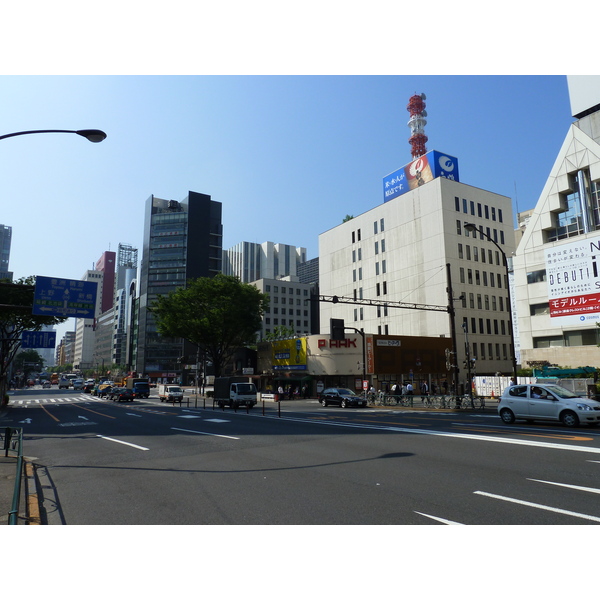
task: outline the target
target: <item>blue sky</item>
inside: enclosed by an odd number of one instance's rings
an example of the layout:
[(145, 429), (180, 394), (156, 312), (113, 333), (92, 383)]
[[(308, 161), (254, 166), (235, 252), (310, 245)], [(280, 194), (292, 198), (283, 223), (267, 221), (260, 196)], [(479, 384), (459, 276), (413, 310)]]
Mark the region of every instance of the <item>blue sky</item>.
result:
[(109, 137), (95, 145), (78, 136), (63, 134), (28, 135), (0, 141), (0, 195), (3, 207), (0, 223), (14, 227), (10, 266), (16, 278), (33, 274), (79, 279), (107, 249), (116, 250), (120, 242), (142, 248), (144, 201), (151, 195), (180, 201), (191, 190), (208, 194), (223, 205), (224, 249), (243, 241), (272, 241), (307, 247), (309, 259), (318, 256), (318, 235), (340, 223), (346, 214), (359, 215), (382, 202), (382, 177), (411, 161), (407, 104), (412, 93), (426, 93), (428, 147), (458, 157), (461, 182), (512, 197), (514, 210), (533, 208), (572, 120), (565, 76), (5, 76), (0, 78), (3, 112), (0, 134), (31, 129), (103, 129)]

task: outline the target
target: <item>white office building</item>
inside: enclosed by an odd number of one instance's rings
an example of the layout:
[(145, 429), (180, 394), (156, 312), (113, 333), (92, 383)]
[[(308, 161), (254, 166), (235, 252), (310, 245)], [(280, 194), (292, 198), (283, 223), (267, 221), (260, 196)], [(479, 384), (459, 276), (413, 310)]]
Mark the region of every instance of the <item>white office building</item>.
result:
[(600, 335), (600, 270), (598, 266), (600, 257), (600, 77), (576, 76), (568, 78), (572, 117), (577, 119), (569, 128), (548, 178), (520, 240), (514, 261), (515, 292), (521, 355), (523, 366), (547, 363), (567, 368), (586, 366), (600, 367)]
[(268, 242), (260, 243), (242, 242), (224, 251), (222, 264), (223, 274), (236, 276), (244, 283), (248, 283), (262, 279), (275, 279), (288, 276), (296, 277), (298, 265), (306, 262), (306, 249), (290, 245)]
[[(402, 336), (451, 337), (447, 269), (449, 263), (456, 315), (455, 322), (460, 380), (465, 381), (466, 372), (463, 367), (468, 343), (470, 357), (476, 359), (476, 370), (478, 374), (512, 373), (509, 296), (507, 271), (499, 248), (509, 257), (515, 252), (511, 198), (463, 184), (446, 176), (431, 179), (321, 234), (319, 240), (320, 292), (322, 296), (338, 296), (358, 302), (320, 302), (321, 334), (329, 333), (330, 318), (344, 319), (345, 326), (363, 330), (369, 334)], [(473, 233), (465, 230), (464, 223), (473, 223), (478, 230)], [(420, 308), (399, 308), (393, 304), (416, 305)]]

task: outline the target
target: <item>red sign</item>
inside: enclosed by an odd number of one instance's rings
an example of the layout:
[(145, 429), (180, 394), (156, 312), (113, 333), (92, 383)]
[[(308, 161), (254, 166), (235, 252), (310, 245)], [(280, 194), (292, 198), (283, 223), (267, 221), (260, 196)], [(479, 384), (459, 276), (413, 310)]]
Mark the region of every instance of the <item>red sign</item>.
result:
[(357, 338), (353, 338), (355, 339), (334, 340), (318, 339), (318, 348), (320, 349), (328, 347), (331, 348), (357, 348), (356, 341), (357, 343)]
[(600, 294), (588, 294), (582, 295), (549, 300), (551, 318), (552, 317), (566, 316), (578, 314), (593, 313), (600, 311)]

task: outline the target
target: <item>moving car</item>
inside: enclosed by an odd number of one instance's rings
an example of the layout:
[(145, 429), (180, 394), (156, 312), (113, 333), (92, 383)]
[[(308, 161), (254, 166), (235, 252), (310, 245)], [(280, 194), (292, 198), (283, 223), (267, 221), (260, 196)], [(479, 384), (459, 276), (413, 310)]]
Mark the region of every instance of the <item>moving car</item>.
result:
[(367, 405), (366, 397), (355, 394), (352, 390), (344, 388), (326, 388), (319, 396), (320, 402), (325, 407), (331, 404), (335, 404), (345, 408), (349, 406), (359, 406), (366, 407)]
[(73, 379), (71, 380), (71, 384), (74, 390), (83, 390), (84, 383), (83, 379), (76, 378), (78, 379)]
[(517, 419), (523, 419), (529, 422), (538, 421), (559, 421), (567, 427), (575, 427), (581, 424), (600, 426), (600, 402), (575, 394), (558, 385), (552, 384), (537, 384), (515, 385), (505, 388), (498, 405), (498, 413), (503, 422), (507, 424), (513, 423)]
[(134, 395), (133, 391), (124, 387), (114, 387), (107, 398), (111, 399), (113, 401), (134, 401)]

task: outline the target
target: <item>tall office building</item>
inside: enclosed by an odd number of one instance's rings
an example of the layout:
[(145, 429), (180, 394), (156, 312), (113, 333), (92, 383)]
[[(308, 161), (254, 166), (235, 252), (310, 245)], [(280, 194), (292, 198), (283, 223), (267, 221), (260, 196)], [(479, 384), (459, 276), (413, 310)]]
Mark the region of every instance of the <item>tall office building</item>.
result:
[(544, 362), (564, 367), (600, 366), (600, 356), (597, 347), (600, 343), (600, 293), (600, 271), (599, 267), (600, 247), (600, 76), (568, 76), (568, 83), (572, 116), (577, 120), (571, 124), (540, 196), (523, 232), (514, 258), (515, 291), (521, 359), (524, 366)]
[(12, 234), (12, 226), (0, 225), (0, 279), (8, 279), (12, 280), (13, 276), (12, 272), (9, 272), (9, 264)]
[(95, 349), (95, 320), (101, 315), (102, 297), (102, 282), (104, 273), (96, 270), (88, 270), (80, 280), (94, 282), (98, 283), (96, 301), (95, 318), (79, 318), (76, 320), (75, 333), (75, 343), (73, 357), (73, 368), (82, 370), (91, 368), (96, 364)]
[(260, 243), (242, 242), (223, 252), (223, 274), (236, 276), (244, 283), (248, 283), (262, 279), (275, 279), (288, 276), (294, 277), (298, 275), (298, 266), (306, 261), (306, 249), (290, 245), (268, 242)]
[(135, 284), (137, 276), (138, 250), (129, 245), (119, 243), (117, 255), (117, 267), (116, 288), (114, 310), (114, 337), (112, 362), (116, 364), (125, 365), (131, 370), (131, 363), (128, 351), (131, 343), (133, 302), (135, 296), (131, 294), (131, 287), (135, 288)]
[(149, 309), (158, 296), (186, 285), (187, 280), (202, 277), (211, 277), (221, 272), (222, 260), (222, 244), (221, 203), (211, 200), (211, 196), (191, 191), (183, 201), (167, 200), (151, 196), (146, 202), (143, 247), (139, 278), (139, 293), (137, 340), (135, 370), (154, 378), (167, 378), (175, 381), (181, 376), (183, 368), (181, 358), (195, 357), (196, 348), (179, 339), (163, 338), (157, 333), (154, 318)]
[[(468, 346), (470, 357), (476, 359), (477, 373), (512, 373), (511, 323), (508, 279), (501, 252), (487, 236), (496, 242), (508, 257), (514, 250), (511, 198), (460, 183), (458, 179), (458, 162), (455, 158), (433, 151), (384, 178), (384, 203), (319, 235), (319, 282), (321, 295), (349, 298), (357, 304), (321, 302), (321, 333), (329, 333), (330, 318), (345, 319), (345, 325), (373, 334), (403, 336), (450, 337), (447, 263), (455, 299), (458, 364), (461, 369), (460, 380), (465, 381), (465, 372), (462, 368)], [(465, 229), (465, 223), (475, 224), (475, 233)], [(416, 359), (411, 371), (417, 374), (420, 367)]]

